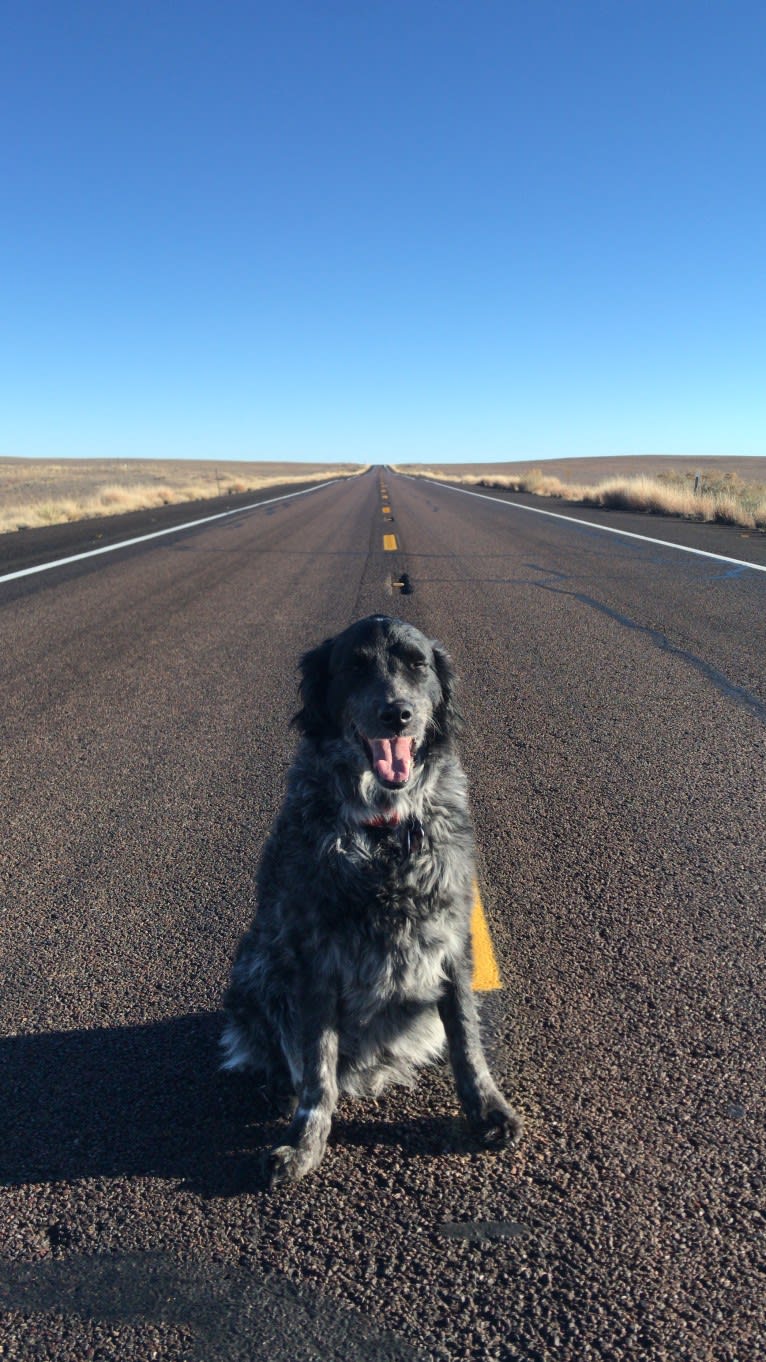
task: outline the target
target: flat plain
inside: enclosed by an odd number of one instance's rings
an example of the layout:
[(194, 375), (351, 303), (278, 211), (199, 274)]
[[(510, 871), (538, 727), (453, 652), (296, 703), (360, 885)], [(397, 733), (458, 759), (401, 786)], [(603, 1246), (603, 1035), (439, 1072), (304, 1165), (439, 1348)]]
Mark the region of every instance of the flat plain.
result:
[(61, 460), (14, 458), (0, 458), (0, 533), (123, 513), (134, 510), (237, 494), (267, 486), (319, 480), (358, 471), (361, 465), (263, 461), (69, 459)]
[(642, 455), (537, 459), (492, 462), (458, 463), (435, 461), (428, 464), (402, 464), (402, 469), (421, 468), (457, 475), (510, 476), (528, 473), (535, 469), (573, 483), (590, 483), (613, 477), (666, 474), (674, 472), (691, 477), (698, 471), (705, 473), (732, 473), (749, 482), (766, 483), (766, 457), (728, 456), (724, 458), (712, 456), (674, 456), (658, 454)]

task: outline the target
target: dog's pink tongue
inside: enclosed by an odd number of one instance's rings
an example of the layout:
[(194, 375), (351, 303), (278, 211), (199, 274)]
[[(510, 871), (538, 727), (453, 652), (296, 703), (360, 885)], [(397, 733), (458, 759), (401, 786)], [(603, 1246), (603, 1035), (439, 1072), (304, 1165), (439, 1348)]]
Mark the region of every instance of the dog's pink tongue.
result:
[(404, 737), (371, 739), (370, 744), (372, 751), (374, 770), (379, 779), (403, 785), (409, 779), (411, 762), (411, 739)]

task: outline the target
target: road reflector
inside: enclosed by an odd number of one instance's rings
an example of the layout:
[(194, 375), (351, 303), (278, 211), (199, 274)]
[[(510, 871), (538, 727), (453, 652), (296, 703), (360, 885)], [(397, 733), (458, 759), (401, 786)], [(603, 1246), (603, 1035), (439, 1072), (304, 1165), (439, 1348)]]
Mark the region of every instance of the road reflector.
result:
[(474, 896), (471, 926), (473, 950), (473, 969), (472, 986), (474, 991), (492, 991), (502, 988), (499, 970), (494, 952), (489, 928), (480, 895), (478, 884), (474, 883)]
[(391, 510), (390, 506), (384, 505), (383, 505), (381, 509), (383, 514), (390, 514)]
[(394, 534), (385, 534), (383, 537), (383, 549), (389, 551), (396, 551), (398, 547), (396, 537)]

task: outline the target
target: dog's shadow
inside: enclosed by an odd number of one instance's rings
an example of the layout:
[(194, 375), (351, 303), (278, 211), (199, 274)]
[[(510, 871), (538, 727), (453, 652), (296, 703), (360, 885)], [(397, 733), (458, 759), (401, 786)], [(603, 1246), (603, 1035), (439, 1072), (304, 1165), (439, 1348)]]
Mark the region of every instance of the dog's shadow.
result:
[[(267, 1181), (266, 1151), (283, 1136), (285, 1126), (250, 1076), (219, 1073), (220, 1013), (189, 1015), (148, 1025), (23, 1036), (0, 1039), (0, 1090), (3, 1094), (4, 1128), (0, 1149), (0, 1186), (98, 1177), (153, 1176), (175, 1179), (206, 1197), (224, 1197), (265, 1188)], [(426, 1154), (467, 1146), (466, 1128), (453, 1118), (432, 1116), (404, 1121), (381, 1119), (381, 1110), (365, 1105), (358, 1118), (349, 1115), (353, 1106), (343, 1103), (336, 1122), (333, 1140), (353, 1145), (389, 1144)]]

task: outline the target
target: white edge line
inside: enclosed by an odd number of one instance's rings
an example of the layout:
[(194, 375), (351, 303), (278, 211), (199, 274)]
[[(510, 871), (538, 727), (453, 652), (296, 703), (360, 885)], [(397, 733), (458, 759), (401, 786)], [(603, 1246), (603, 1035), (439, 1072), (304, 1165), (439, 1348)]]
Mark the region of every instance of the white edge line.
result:
[(178, 533), (219, 519), (246, 512), (284, 500), (317, 491), (335, 484), (340, 479), (332, 479), (308, 488), (275, 497), (245, 506), (235, 508), (193, 521), (172, 526), (140, 536), (42, 564), (26, 568), (0, 576), (0, 584), (83, 560), (95, 556), (115, 551), (173, 533)]
[(433, 479), (423, 478), (415, 478), (411, 475), (397, 474), (414, 481), (487, 500), (497, 505), (504, 505), (559, 519), (568, 523), (596, 529), (664, 547), (681, 551), (761, 572), (766, 572), (766, 565), (753, 563), (749, 561), (731, 557), (661, 539), (651, 537), (571, 516), (542, 509), (511, 501), (503, 497), (494, 497), (460, 488)]

